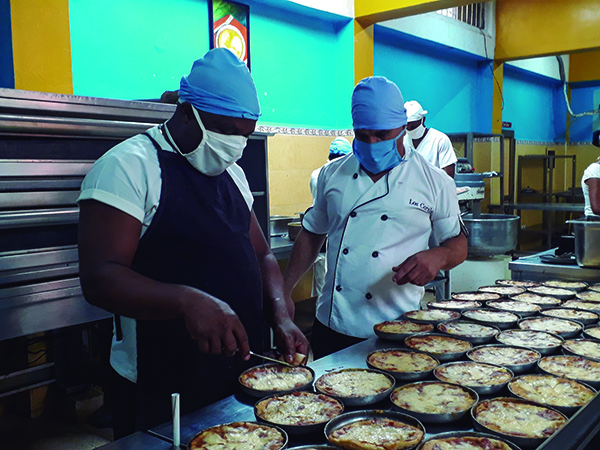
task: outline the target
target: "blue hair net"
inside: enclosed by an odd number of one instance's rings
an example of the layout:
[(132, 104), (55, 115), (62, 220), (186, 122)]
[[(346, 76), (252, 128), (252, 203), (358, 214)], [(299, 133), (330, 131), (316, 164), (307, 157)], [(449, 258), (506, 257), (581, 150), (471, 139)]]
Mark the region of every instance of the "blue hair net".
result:
[(237, 58), (230, 50), (223, 48), (216, 48), (211, 50), (202, 58), (195, 61), (189, 75), (182, 77), (179, 92), (179, 98), (190, 103), (199, 110), (232, 117), (245, 118), (257, 120), (261, 113), (256, 89), (251, 75), (246, 65)]
[(407, 121), (406, 111), (404, 107), (404, 101), (401, 93), (398, 87), (392, 82), (384, 77), (375, 76), (363, 79), (355, 87), (352, 97), (352, 107), (353, 129), (387, 130), (397, 128), (406, 125)]
[(348, 154), (352, 151), (352, 147), (348, 140), (342, 137), (338, 137), (331, 142), (329, 150), (329, 154), (335, 156), (343, 156)]

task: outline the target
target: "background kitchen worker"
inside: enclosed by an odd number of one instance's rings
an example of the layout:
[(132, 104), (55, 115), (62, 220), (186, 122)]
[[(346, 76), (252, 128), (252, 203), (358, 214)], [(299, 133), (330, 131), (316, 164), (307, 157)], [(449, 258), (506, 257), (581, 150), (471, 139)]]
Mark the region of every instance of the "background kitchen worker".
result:
[(308, 341), (292, 321), (293, 305), (285, 302), (282, 276), (252, 210), (252, 195), (243, 171), (235, 162), (241, 157), (248, 137), (254, 130), (260, 111), (255, 85), (247, 68), (228, 49), (213, 49), (193, 64), (190, 74), (181, 79), (178, 106), (169, 120), (117, 145), (98, 160), (83, 181), (80, 198), (79, 250), (81, 285), (87, 301), (115, 313), (115, 328), (110, 361), (117, 374), (113, 420), (116, 438), (163, 423), (171, 418), (170, 394), (180, 392), (182, 412), (196, 409), (234, 392), (240, 371), (248, 364), (249, 350), (262, 351), (265, 338), (263, 314), (273, 328), (276, 346), (290, 361), (298, 352), (307, 353)]
[[(442, 269), (447, 270), (462, 262), (468, 253), (466, 239), (462, 232), (455, 186), (452, 179), (403, 144), (406, 127), (406, 115), (401, 92), (395, 84), (383, 77), (368, 77), (357, 83), (352, 96), (352, 114), (355, 137), (352, 154), (333, 161), (322, 169), (318, 179), (316, 201), (303, 217), (303, 228), (296, 239), (284, 277), (286, 297), (314, 260), (326, 236), (328, 240), (328, 267), (324, 289), (317, 301), (317, 311), (311, 342), (314, 354), (318, 358), (373, 336), (373, 325), (381, 321), (395, 319), (408, 310), (418, 309), (427, 283)], [(429, 237), (433, 234), (442, 245), (436, 248), (428, 249)]]
[(407, 138), (405, 142), (410, 149), (415, 150), (431, 164), (443, 170), (453, 178), (455, 173), (455, 167), (457, 159), (449, 137), (445, 134), (435, 129), (425, 127), (425, 115), (429, 112), (423, 109), (418, 102), (413, 100), (405, 103), (407, 118)]
[[(584, 212), (586, 217), (596, 219), (600, 219), (600, 156), (596, 161), (589, 165), (584, 172), (581, 183), (585, 204), (585, 208)], [(600, 130), (596, 130), (593, 134), (592, 144), (600, 148)]]

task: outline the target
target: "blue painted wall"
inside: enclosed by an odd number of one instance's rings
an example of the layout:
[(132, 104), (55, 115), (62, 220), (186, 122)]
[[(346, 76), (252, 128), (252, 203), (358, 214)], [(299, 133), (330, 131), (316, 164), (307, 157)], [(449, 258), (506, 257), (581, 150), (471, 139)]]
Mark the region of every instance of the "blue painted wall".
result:
[(565, 142), (565, 134), (566, 108), (562, 95), (562, 87), (559, 81), (538, 75), (506, 64), (504, 70), (503, 94), (504, 100), (503, 121), (507, 121), (513, 124), (512, 128), (515, 132), (515, 139), (526, 140), (550, 142)]
[(14, 70), (12, 44), (11, 13), (10, 0), (0, 0), (0, 88), (5, 88), (14, 89)]
[[(178, 90), (180, 77), (189, 72), (193, 61), (209, 50), (208, 6), (205, 0), (107, 0), (98, 1), (70, 0), (71, 38), (74, 94), (119, 99), (156, 99), (166, 90)], [(259, 94), (263, 114), (260, 120), (260, 124), (302, 127), (339, 129), (350, 128), (350, 98), (353, 87), (353, 29), (351, 20), (332, 21), (294, 14), (264, 4), (255, 4), (250, 6), (250, 46), (251, 68)]]
[[(600, 108), (600, 82), (590, 83), (571, 86), (571, 110), (576, 114)], [(600, 129), (600, 117), (597, 113), (595, 116), (586, 116), (578, 118), (571, 118), (570, 135), (570, 141), (577, 142), (590, 142), (591, 140), (593, 131)]]
[(429, 112), (427, 116), (427, 125), (447, 133), (471, 131), (485, 133), (491, 133), (492, 115), (492, 75), (489, 61), (464, 52), (459, 51), (394, 30), (375, 25), (374, 74), (388, 77), (400, 87), (405, 100), (417, 100)]

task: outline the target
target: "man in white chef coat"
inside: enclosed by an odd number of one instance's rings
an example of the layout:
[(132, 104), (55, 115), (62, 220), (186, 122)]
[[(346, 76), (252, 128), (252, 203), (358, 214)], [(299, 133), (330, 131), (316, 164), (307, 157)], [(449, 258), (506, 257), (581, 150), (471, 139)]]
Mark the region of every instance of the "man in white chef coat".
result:
[[(424, 293), (424, 286), (433, 279), (440, 270), (448, 270), (463, 262), (467, 254), (467, 245), (460, 219), (460, 213), (453, 180), (443, 171), (434, 167), (404, 143), (407, 119), (401, 92), (394, 83), (383, 77), (368, 77), (359, 82), (352, 95), (352, 113), (354, 132), (353, 153), (332, 162), (322, 169), (317, 182), (317, 195), (313, 206), (304, 215), (303, 228), (295, 242), (285, 275), (285, 295), (289, 296), (294, 286), (314, 261), (324, 240), (328, 238), (328, 269), (324, 288), (318, 299), (311, 345), (316, 359), (373, 336), (373, 325), (382, 321), (396, 319), (406, 311), (418, 309)], [(428, 244), (432, 235), (441, 246), (430, 249)]]
[(445, 171), (450, 177), (454, 178), (456, 161), (457, 163), (457, 158), (449, 138), (447, 135), (433, 128), (429, 128), (425, 127), (425, 117), (428, 111), (423, 109), (419, 102), (413, 100), (405, 103), (407, 118), (407, 139), (404, 141), (409, 149), (415, 150), (431, 164)]

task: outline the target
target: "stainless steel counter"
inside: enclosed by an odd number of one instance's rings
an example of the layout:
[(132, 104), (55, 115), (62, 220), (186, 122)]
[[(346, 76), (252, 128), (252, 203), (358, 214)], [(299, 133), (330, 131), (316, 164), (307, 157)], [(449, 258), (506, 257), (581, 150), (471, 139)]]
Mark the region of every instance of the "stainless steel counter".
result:
[(173, 449), (172, 443), (161, 439), (145, 432), (137, 432), (131, 435), (100, 447), (103, 450), (162, 450)]
[[(233, 421), (256, 420), (253, 411), (253, 406), (257, 399), (240, 392), (190, 414), (181, 417), (181, 441), (183, 446), (198, 432), (208, 427)], [(595, 436), (600, 426), (600, 397), (596, 396), (588, 405), (572, 417), (563, 429), (541, 445), (538, 450), (581, 450), (586, 449), (586, 441)], [(373, 338), (316, 361), (308, 365), (315, 370), (315, 376), (318, 377), (326, 372), (343, 368), (366, 368), (365, 357), (373, 350), (399, 346), (387, 341)], [(457, 422), (443, 425), (424, 424), (427, 432), (427, 437), (444, 431), (474, 430), (469, 415)], [(172, 423), (167, 423), (149, 430), (150, 434), (172, 442)], [(289, 447), (306, 444), (314, 444), (325, 443), (325, 437), (319, 435), (300, 439), (295, 437), (290, 438)], [(369, 406), (368, 409), (389, 409), (391, 405), (390, 401), (386, 399), (378, 404)], [(496, 396), (509, 396), (508, 390), (499, 392)], [(347, 407), (346, 412), (362, 408)]]
[(509, 268), (512, 274), (512, 279), (517, 280), (545, 281), (552, 279), (575, 280), (600, 282), (600, 269), (579, 267), (578, 265), (562, 265), (543, 263), (540, 257), (546, 255), (554, 255), (557, 249), (552, 249), (531, 256), (520, 258), (509, 263)]

